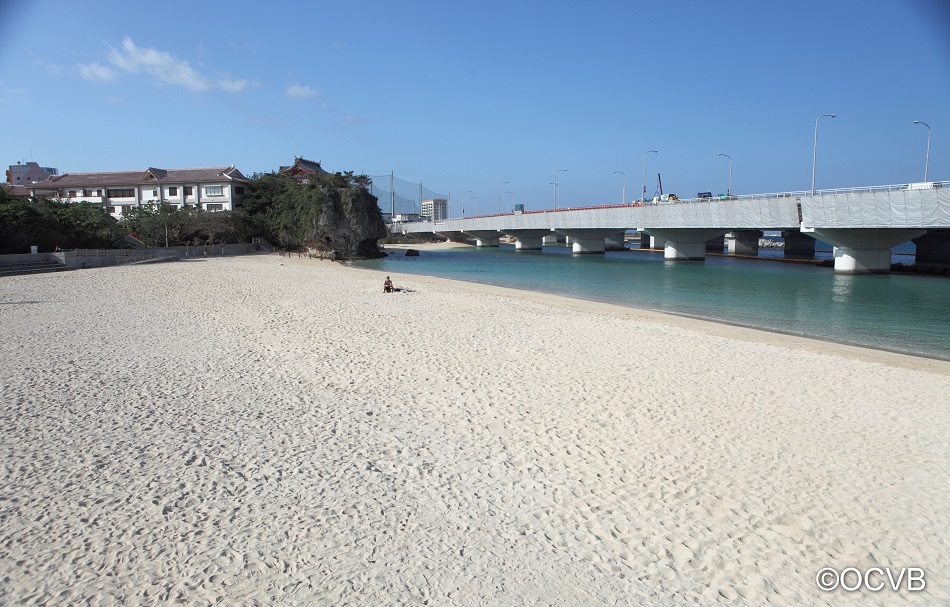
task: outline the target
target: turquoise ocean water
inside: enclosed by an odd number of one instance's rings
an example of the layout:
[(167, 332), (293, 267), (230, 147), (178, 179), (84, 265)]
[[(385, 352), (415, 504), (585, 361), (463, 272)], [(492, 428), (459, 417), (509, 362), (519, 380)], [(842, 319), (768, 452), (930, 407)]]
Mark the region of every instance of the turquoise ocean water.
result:
[[(407, 258), (398, 251), (387, 259), (353, 264), (387, 271), (435, 276), (562, 295), (681, 314), (742, 325), (950, 360), (950, 279), (898, 274), (855, 276), (835, 275), (831, 269), (805, 264), (708, 256), (705, 262), (665, 262), (661, 252), (633, 251), (574, 256), (566, 246), (545, 247), (544, 251), (519, 252), (505, 245), (494, 249), (467, 247), (438, 251), (422, 251), (421, 257)], [(897, 249), (893, 260), (912, 264), (913, 257), (906, 257)], [(781, 251), (762, 251), (763, 256), (781, 257)], [(830, 258), (830, 251), (818, 251), (816, 258)]]

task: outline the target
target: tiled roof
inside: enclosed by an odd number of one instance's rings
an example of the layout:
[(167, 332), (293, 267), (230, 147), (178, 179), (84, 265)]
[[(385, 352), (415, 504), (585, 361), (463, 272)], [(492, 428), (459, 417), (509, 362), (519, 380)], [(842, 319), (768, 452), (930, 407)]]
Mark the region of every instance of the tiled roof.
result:
[(146, 185), (156, 183), (166, 183), (172, 185), (180, 183), (202, 183), (226, 180), (242, 182), (249, 181), (234, 166), (223, 167), (173, 169), (159, 169), (151, 167), (145, 171), (131, 171), (84, 173), (66, 173), (62, 175), (51, 176), (45, 181), (33, 184), (29, 187), (38, 189), (72, 187), (139, 185)]
[(305, 159), (301, 157), (296, 157), (293, 165), (289, 166), (281, 166), (279, 170), (280, 173), (287, 173), (296, 168), (298, 168), (307, 173), (328, 174), (330, 173), (321, 167), (320, 163)]
[(29, 197), (30, 193), (28, 187), (24, 186), (5, 183), (0, 183), (0, 187), (1, 187), (10, 195), (14, 196)]

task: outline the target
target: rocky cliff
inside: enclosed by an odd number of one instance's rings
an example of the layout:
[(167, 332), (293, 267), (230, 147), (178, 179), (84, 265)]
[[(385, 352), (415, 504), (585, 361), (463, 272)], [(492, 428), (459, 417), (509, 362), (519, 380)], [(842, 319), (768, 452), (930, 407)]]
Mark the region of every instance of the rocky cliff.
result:
[(315, 175), (307, 182), (299, 183), (287, 175), (273, 173), (254, 176), (250, 181), (243, 207), (251, 225), (256, 226), (261, 234), (282, 248), (292, 250), (307, 249), (313, 253), (324, 255), (332, 251), (335, 258), (376, 258), (384, 256), (376, 244), (387, 232), (376, 197), (372, 196), (362, 184), (363, 178), (349, 174)]
[(377, 198), (368, 193), (364, 188), (353, 187), (327, 189), (320, 213), (312, 222), (312, 227), (305, 236), (303, 244), (309, 248), (324, 251), (332, 250), (345, 257), (377, 258), (386, 255), (378, 249), (377, 241), (386, 236), (387, 232), (378, 204)]

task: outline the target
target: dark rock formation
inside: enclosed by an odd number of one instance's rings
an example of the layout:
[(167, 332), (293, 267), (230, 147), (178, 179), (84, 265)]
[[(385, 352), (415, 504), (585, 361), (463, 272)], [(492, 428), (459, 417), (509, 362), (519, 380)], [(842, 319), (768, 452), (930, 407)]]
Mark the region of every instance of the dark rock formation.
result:
[(892, 263), (891, 268), (891, 272), (913, 273), (937, 276), (943, 276), (950, 277), (950, 266), (937, 264), (914, 264)]
[(365, 258), (372, 259), (384, 257), (385, 253), (379, 250), (377, 242), (386, 236), (387, 232), (376, 197), (372, 196), (366, 189), (359, 187), (349, 188), (327, 188), (322, 208), (305, 237), (303, 245), (321, 250), (334, 250), (347, 258)]

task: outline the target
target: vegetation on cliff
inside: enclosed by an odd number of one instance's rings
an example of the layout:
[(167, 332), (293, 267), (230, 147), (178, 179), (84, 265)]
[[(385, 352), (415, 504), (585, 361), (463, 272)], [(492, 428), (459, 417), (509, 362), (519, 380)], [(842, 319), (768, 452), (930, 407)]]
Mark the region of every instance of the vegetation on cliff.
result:
[(312, 175), (309, 183), (299, 185), (291, 176), (273, 173), (253, 176), (243, 203), (243, 210), (250, 222), (258, 226), (261, 234), (282, 248), (295, 249), (305, 247), (322, 251), (336, 251), (339, 256), (373, 258), (382, 256), (376, 243), (388, 234), (376, 199), (366, 188), (367, 178), (348, 173), (327, 175)]

